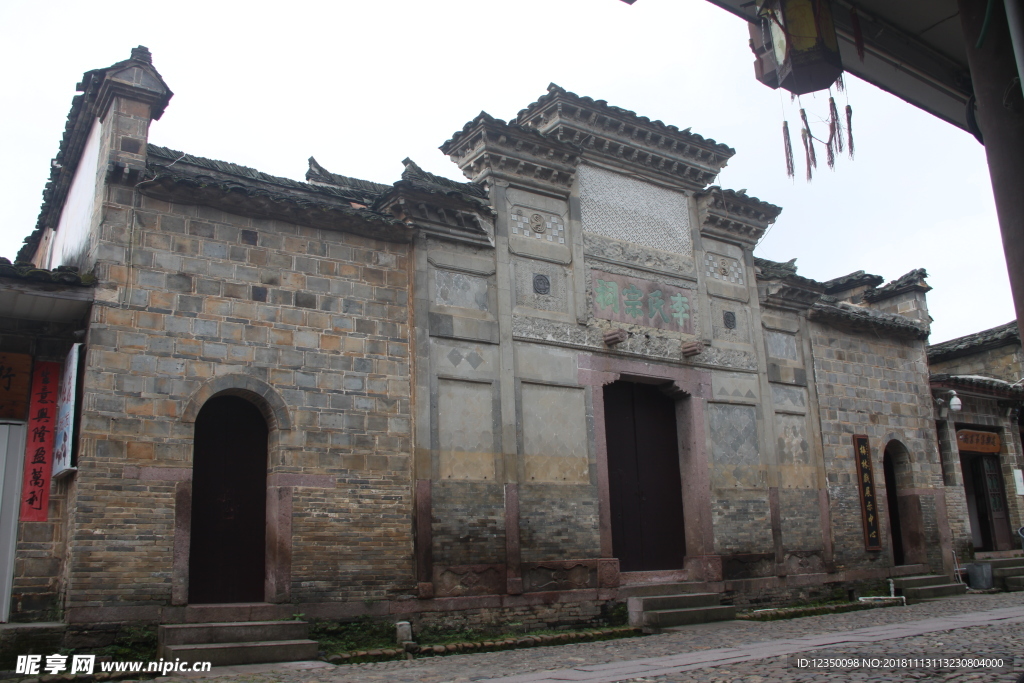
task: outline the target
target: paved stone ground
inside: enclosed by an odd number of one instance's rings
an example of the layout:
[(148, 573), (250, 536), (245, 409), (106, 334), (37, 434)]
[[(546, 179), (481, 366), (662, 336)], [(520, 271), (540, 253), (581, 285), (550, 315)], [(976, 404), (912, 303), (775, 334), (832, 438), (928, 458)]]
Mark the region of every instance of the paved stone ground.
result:
[[(508, 683), (532, 681), (630, 681), (634, 683), (733, 683), (841, 681), (1015, 682), (1024, 672), (1024, 593), (968, 595), (905, 607), (895, 607), (774, 622), (719, 622), (648, 637), (381, 663), (306, 668), (275, 666), (224, 668), (203, 676), (228, 683), (463, 683), (505, 679)], [(1012, 661), (1007, 670), (943, 671), (918, 669), (801, 670), (791, 665), (791, 656), (778, 653), (800, 651), (811, 641), (792, 643), (793, 639), (822, 637), (874, 627), (874, 641), (813, 650), (814, 657), (885, 656), (1004, 656)], [(647, 670), (630, 674), (640, 659), (672, 657), (673, 672), (649, 665)], [(687, 665), (687, 670), (679, 670), (680, 655), (691, 653), (690, 660), (712, 659)], [(982, 621), (992, 618), (994, 623), (963, 627), (969, 620)], [(997, 614), (1010, 614), (1013, 618), (994, 621)], [(728, 662), (737, 655), (756, 659)], [(915, 629), (931, 632), (906, 636)], [(1017, 608), (1011, 611), (992, 612), (1001, 608)], [(734, 647), (732, 654), (717, 651)], [(939, 618), (942, 623), (923, 622)], [(977, 613), (990, 612), (979, 619)]]

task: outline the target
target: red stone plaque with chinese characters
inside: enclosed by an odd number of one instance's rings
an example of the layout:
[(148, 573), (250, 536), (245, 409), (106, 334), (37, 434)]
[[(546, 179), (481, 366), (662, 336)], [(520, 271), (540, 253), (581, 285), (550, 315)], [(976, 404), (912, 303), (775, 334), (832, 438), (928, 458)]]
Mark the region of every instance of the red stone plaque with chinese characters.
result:
[(57, 407), (57, 397), (62, 364), (53, 362), (41, 362), (35, 364), (32, 380), (31, 400), (27, 426), (24, 477), (21, 495), (20, 521), (47, 521), (51, 473), (51, 463)]
[(1001, 449), (1001, 443), (999, 434), (992, 432), (987, 432), (963, 429), (956, 432), (957, 442), (959, 450), (979, 453), (999, 453)]
[(0, 418), (20, 420), (25, 419), (28, 403), (32, 364), (31, 356), (24, 354), (0, 353)]
[(858, 481), (861, 500), (866, 551), (878, 551), (882, 550), (876, 491), (874, 483), (870, 449), (868, 435), (853, 435), (853, 441)]
[(592, 269), (591, 278), (593, 297), (593, 315), (597, 318), (692, 334), (696, 300), (693, 290), (674, 286), (634, 277), (624, 276)]

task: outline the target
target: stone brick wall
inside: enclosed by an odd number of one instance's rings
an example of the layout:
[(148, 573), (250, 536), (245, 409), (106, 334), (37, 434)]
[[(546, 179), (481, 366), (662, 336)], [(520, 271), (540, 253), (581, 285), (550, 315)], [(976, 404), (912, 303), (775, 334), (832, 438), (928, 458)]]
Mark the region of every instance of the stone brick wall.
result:
[(869, 436), (878, 502), (882, 519), (883, 549), (888, 547), (887, 505), (883, 467), (884, 449), (891, 440), (899, 440), (910, 453), (910, 469), (900, 487), (920, 491), (928, 560), (934, 572), (942, 569), (939, 521), (936, 517), (935, 496), (944, 496), (942, 470), (938, 453), (924, 342), (845, 332), (816, 322), (811, 322), (811, 343), (831, 510), (832, 530), (837, 570), (889, 566), (888, 550), (869, 553), (864, 550), (862, 518), (852, 439), (853, 434), (865, 434)]
[(434, 564), (441, 565), (498, 564), (505, 562), (505, 508), (503, 487), (499, 484), (476, 482), (453, 482), (439, 481), (433, 483), (432, 498), (433, 532), (432, 536)]
[(287, 414), (288, 429), (272, 421), (269, 471), (293, 490), (290, 592), (298, 599), (381, 598), (408, 589), (412, 581), (411, 532), (411, 398), (408, 332), (408, 246), (276, 221), (252, 219), (201, 206), (167, 203), (110, 187), (97, 249), (99, 289), (87, 341), (88, 354), (83, 396), (78, 504), (72, 524), (68, 607), (166, 604), (172, 593), (176, 485), (190, 478), (193, 420), (204, 387), (241, 383), (270, 416), (273, 402)]
[(1013, 383), (1021, 379), (1024, 362), (1021, 346), (1014, 344), (983, 351), (972, 355), (955, 358), (931, 364), (931, 372), (937, 374), (941, 373), (959, 375), (980, 375), (992, 377)]
[(553, 484), (521, 484), (520, 489), (520, 531), (523, 562), (533, 562), (566, 558), (591, 558), (600, 556), (600, 541), (597, 487)]

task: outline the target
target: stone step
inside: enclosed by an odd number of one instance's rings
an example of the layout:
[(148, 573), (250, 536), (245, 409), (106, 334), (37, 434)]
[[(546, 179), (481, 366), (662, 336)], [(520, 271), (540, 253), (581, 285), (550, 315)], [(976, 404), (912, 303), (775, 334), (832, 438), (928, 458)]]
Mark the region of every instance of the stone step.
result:
[(184, 662), (211, 662), (212, 666), (223, 666), (264, 663), (313, 660), (317, 658), (318, 646), (316, 641), (304, 639), (290, 640), (168, 645), (164, 646), (163, 660), (179, 659)]
[(902, 589), (949, 584), (950, 577), (943, 575), (917, 575), (919, 576), (902, 577), (893, 579), (898, 595)]
[(1012, 576), (1005, 579), (1005, 589), (1011, 592), (1024, 591), (1024, 576)]
[(675, 583), (645, 584), (641, 584), (622, 586), (617, 589), (619, 599), (620, 598), (673, 595), (688, 593), (702, 592), (703, 584), (690, 582), (677, 582)]
[(632, 597), (627, 600), (629, 611), (647, 611), (699, 607), (716, 606), (720, 604), (720, 594), (714, 593), (691, 593), (687, 594), (663, 595)]
[(1024, 558), (1003, 558), (997, 559), (983, 560), (979, 561), (992, 566), (993, 570), (1009, 568), (1019, 568), (1024, 570)]
[(205, 623), (162, 625), (158, 627), (158, 646), (190, 644), (236, 643), (258, 641), (303, 640), (308, 638), (309, 624), (303, 621), (294, 620), (290, 621), (266, 621)]
[(992, 574), (994, 578), (1002, 578), (1016, 576), (1024, 576), (1024, 566), (1014, 566), (1010, 567), (993, 567)]
[(938, 585), (930, 585), (910, 587), (903, 589), (903, 594), (907, 599), (907, 603), (912, 603), (927, 600), (958, 595), (966, 593), (967, 587), (965, 584), (957, 583), (947, 583)]
[(644, 612), (642, 627), (646, 632), (656, 632), (666, 628), (734, 619), (736, 611), (735, 606), (724, 606), (720, 605), (679, 609), (656, 610)]

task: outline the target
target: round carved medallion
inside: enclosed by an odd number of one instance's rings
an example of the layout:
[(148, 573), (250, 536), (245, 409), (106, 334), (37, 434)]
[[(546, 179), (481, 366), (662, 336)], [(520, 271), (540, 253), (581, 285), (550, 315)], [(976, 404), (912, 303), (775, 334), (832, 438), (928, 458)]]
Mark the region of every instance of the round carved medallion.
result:
[(533, 288), (535, 293), (543, 295), (546, 295), (550, 293), (550, 281), (547, 275), (539, 274), (534, 274), (533, 281)]
[(530, 216), (530, 226), (533, 231), (539, 233), (545, 232), (546, 228), (544, 219), (542, 215), (538, 213), (535, 213)]

